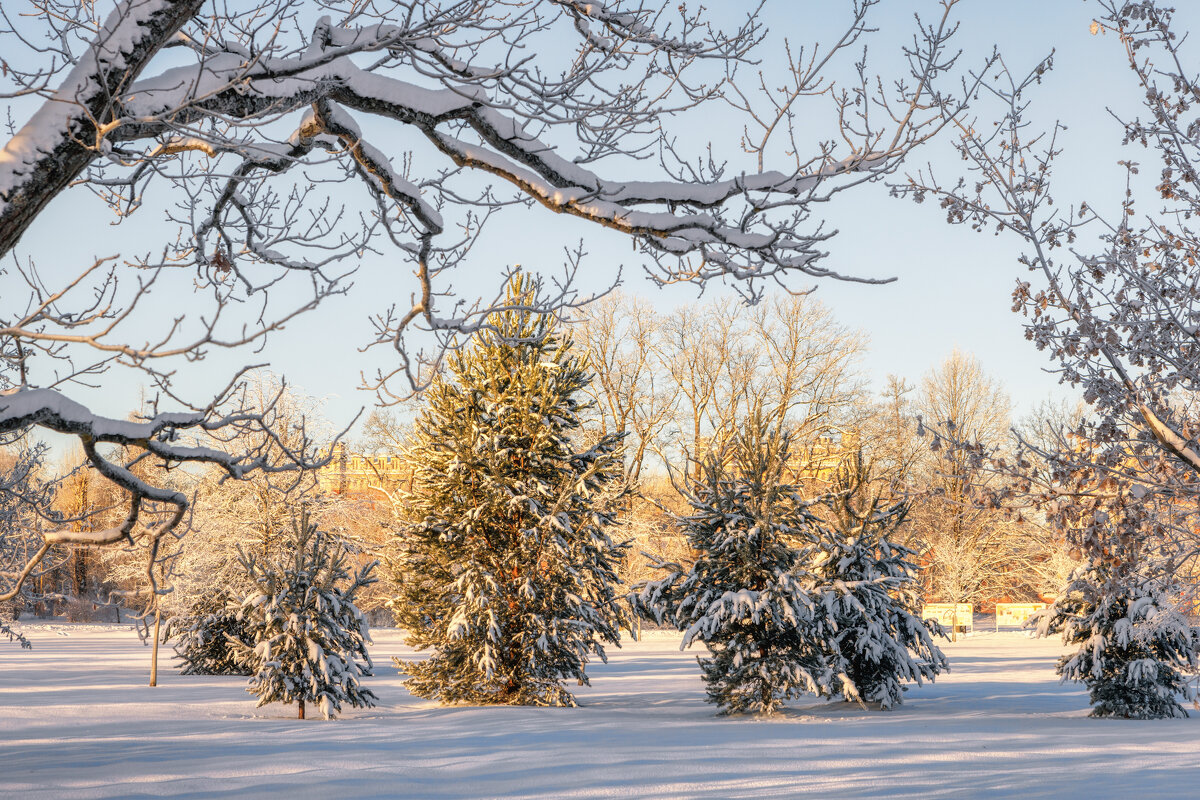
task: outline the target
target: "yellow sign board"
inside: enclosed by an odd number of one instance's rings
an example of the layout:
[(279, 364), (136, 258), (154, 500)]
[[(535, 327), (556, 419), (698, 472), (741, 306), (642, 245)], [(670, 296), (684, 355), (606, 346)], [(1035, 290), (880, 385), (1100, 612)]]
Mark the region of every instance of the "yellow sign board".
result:
[(933, 619), (948, 629), (954, 629), (973, 630), (973, 608), (972, 604), (936, 603), (930, 603), (925, 605), (921, 615), (923, 619)]
[(1029, 617), (1046, 607), (1045, 603), (1039, 602), (1035, 603), (996, 603), (996, 626), (1024, 626)]

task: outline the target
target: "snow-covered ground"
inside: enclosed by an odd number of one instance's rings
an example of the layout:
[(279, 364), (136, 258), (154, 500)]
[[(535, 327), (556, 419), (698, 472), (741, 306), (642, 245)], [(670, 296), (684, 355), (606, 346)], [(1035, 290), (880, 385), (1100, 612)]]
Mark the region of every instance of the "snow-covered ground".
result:
[(294, 720), (295, 707), (255, 707), (239, 678), (181, 677), (166, 665), (154, 690), (146, 686), (149, 652), (128, 628), (94, 625), (27, 626), (35, 650), (0, 645), (0, 796), (28, 798), (101, 797), (391, 797), (406, 798), (733, 797), (1046, 798), (1200, 797), (1200, 712), (1185, 720), (1143, 722), (1088, 720), (1085, 696), (1077, 687), (1060, 687), (1052, 670), (1058, 642), (1033, 640), (1019, 633), (983, 633), (944, 647), (955, 670), (933, 684), (911, 690), (903, 707), (891, 712), (864, 711), (850, 705), (799, 701), (774, 719), (718, 718), (705, 702), (694, 655), (678, 652), (678, 636), (655, 634), (612, 653), (609, 663), (591, 668), (592, 686), (578, 691), (582, 707), (573, 709), (443, 707), (410, 697), (390, 665), (390, 656), (406, 652), (396, 631), (376, 631), (377, 677), (368, 680), (381, 699), (379, 708), (350, 712), (336, 721)]

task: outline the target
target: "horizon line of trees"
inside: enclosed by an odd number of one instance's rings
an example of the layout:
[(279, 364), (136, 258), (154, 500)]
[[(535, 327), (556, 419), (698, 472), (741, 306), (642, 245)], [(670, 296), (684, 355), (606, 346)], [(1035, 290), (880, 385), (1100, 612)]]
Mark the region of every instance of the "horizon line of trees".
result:
[[(806, 678), (781, 686), (758, 681), (750, 698), (730, 666), (754, 662), (755, 645), (718, 629), (737, 618), (712, 617), (705, 672), (712, 700), (726, 710), (769, 710), (799, 690), (897, 704), (900, 685), (885, 676), (878, 690), (863, 688), (876, 667), (858, 665), (859, 687), (847, 677), (855, 650), (844, 651), (838, 625), (874, 630), (861, 609), (873, 607), (910, 631), (900, 644), (886, 640), (890, 667), (917, 681), (935, 676), (945, 663), (916, 615), (923, 598), (978, 604), (995, 599), (1036, 599), (1066, 585), (1074, 566), (1061, 537), (1030, 508), (994, 504), (1006, 488), (995, 471), (981, 470), (964, 441), (995, 454), (1065, 422), (1060, 408), (1016, 429), (1008, 422), (1009, 400), (976, 360), (956, 351), (915, 386), (890, 376), (883, 398), (872, 397), (855, 363), (865, 345), (811, 298), (788, 295), (749, 315), (718, 315), (702, 305), (661, 316), (619, 295), (590, 318), (570, 323), (514, 305), (489, 332), (493, 344), (472, 343), (449, 362), (454, 372), (435, 381), (412, 429), (383, 414), (368, 420), (366, 446), (392, 442), (406, 468), (380, 504), (321, 491), (317, 470), (257, 475), (225, 488), (219, 470), (179, 471), (159, 482), (206, 498), (189, 525), (205, 535), (178, 538), (156, 554), (108, 549), (94, 559), (80, 546), (60, 548), (21, 600), (28, 605), (46, 580), (73, 580), (74, 597), (42, 595), (86, 608), (89, 580), (94, 599), (134, 605), (144, 619), (153, 612), (155, 653), (162, 618), (184, 661), (254, 672), (270, 699), (315, 699), (322, 686), (292, 696), (288, 679), (252, 666), (242, 595), (255, 589), (247, 564), (285, 562), (298, 508), (361, 565), (383, 558), (393, 572), (390, 581), (356, 583), (356, 602), (367, 612), (387, 610), (441, 660), (401, 664), (414, 691), (452, 701), (572, 704), (560, 678), (584, 680), (588, 656), (605, 657), (598, 639), (618, 641), (617, 625), (688, 618), (691, 599), (667, 588), (710, 558), (746, 557), (737, 537), (759, 537), (760, 523), (738, 534), (750, 508), (767, 520), (786, 510), (756, 496), (766, 469), (794, 514), (779, 530), (774, 567), (751, 560), (730, 575), (759, 575), (792, 597), (781, 607), (808, 620), (768, 669), (790, 675), (789, 659), (800, 658)], [(537, 617), (541, 638), (591, 622), (561, 643), (560, 665), (541, 675), (526, 650), (511, 650), (493, 604), (461, 608), (463, 580), (482, 569), (467, 599), (502, 598), (512, 612), (541, 597), (557, 561), (577, 581), (588, 552), (592, 578), (516, 618)], [(86, 468), (48, 483), (61, 518), (81, 527), (109, 524), (115, 508), (94, 490)], [(308, 435), (319, 426), (319, 404), (262, 376), (255, 391), (272, 405), (280, 430)], [(857, 583), (800, 565), (829, 559), (864, 570)], [(718, 498), (739, 480), (746, 499), (702, 509), (697, 497)], [(545, 496), (527, 524), (512, 516), (546, 480)], [(782, 436), (774, 466), (744, 448)], [(621, 583), (632, 587), (633, 616), (616, 611)], [(633, 461), (637, 455), (662, 458), (665, 477)], [(933, 659), (932, 672), (897, 654), (911, 650)], [(533, 292), (540, 285), (518, 274), (511, 292)], [(642, 336), (626, 337), (615, 326), (637, 318)], [(854, 516), (851, 493), (869, 498), (866, 516)], [(816, 608), (846, 608), (843, 622), (812, 612)], [(251, 444), (264, 449), (291, 447), (286, 437)], [(476, 645), (465, 632), (473, 614), (481, 620)], [(697, 512), (713, 514), (709, 529), (694, 527)], [(225, 641), (241, 643), (237, 659), (221, 650)], [(568, 543), (590, 524), (592, 540)], [(495, 673), (501, 681), (485, 691), (480, 682)], [(1047, 630), (1073, 630), (1060, 621), (1045, 624)], [(1157, 710), (1177, 708), (1159, 695)], [(439, 590), (446, 605), (430, 611)], [(413, 550), (423, 535), (429, 551)], [(703, 571), (716, 579), (725, 566)]]
[[(697, 470), (706, 451), (720, 448), (756, 408), (768, 409), (769, 420), (787, 430), (791, 443), (790, 475), (810, 498), (829, 490), (838, 467), (850, 457), (866, 457), (879, 492), (911, 507), (897, 536), (917, 553), (923, 594), (930, 599), (977, 604), (998, 600), (1036, 600), (1055, 593), (1071, 568), (1065, 547), (1034, 510), (992, 508), (980, 489), (996, 489), (996, 476), (976, 470), (953, 448), (940, 449), (918, 429), (943, 424), (991, 448), (1013, 447), (1010, 401), (974, 357), (955, 351), (916, 384), (888, 375), (881, 394), (873, 394), (861, 367), (867, 337), (838, 323), (829, 309), (812, 297), (779, 294), (751, 308), (718, 311), (716, 301), (657, 312), (646, 300), (618, 293), (607, 297), (570, 322), (575, 346), (594, 378), (585, 390), (591, 402), (581, 436), (622, 438), (621, 475), (628, 491), (621, 514), (637, 550), (675, 559), (684, 554), (685, 543), (668, 518), (683, 503), (678, 481)], [(264, 552), (287, 531), (287, 510), (297, 496), (316, 496), (316, 472), (250, 478), (230, 488), (216, 471), (177, 471), (177, 486), (206, 498), (192, 525), (207, 529), (206, 541), (225, 537), (217, 529), (228, 528), (232, 539), (261, 541)], [(31, 582), (25, 602), (29, 611), (65, 610), (73, 616), (119, 616), (111, 597), (128, 598), (141, 577), (136, 559), (95, 548), (64, 545)], [(116, 517), (117, 493), (76, 460), (64, 462), (55, 486), (53, 506), (76, 527), (107, 527)], [(376, 500), (366, 509), (328, 501), (319, 513), (373, 548), (402, 509), (402, 484), (395, 473), (378, 475)], [(402, 464), (411, 424), (396, 412), (376, 411), (365, 420), (360, 438), (347, 452), (389, 452)], [(283, 426), (321, 428), (321, 403), (289, 388), (280, 410)], [(1018, 431), (1060, 424), (1068, 412), (1048, 405)], [(255, 390), (261, 403), (275, 396), (279, 381), (263, 374)], [(647, 566), (638, 558), (623, 568), (627, 579), (645, 577)], [(224, 549), (218, 541), (196, 551)]]

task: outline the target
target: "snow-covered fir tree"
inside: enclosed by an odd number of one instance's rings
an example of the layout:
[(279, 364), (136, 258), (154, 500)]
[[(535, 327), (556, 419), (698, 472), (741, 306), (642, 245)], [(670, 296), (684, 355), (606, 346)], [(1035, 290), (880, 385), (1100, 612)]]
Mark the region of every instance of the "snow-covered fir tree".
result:
[(1078, 568), (1060, 597), (1038, 617), (1039, 635), (1061, 634), (1065, 643), (1078, 648), (1059, 659), (1057, 671), (1063, 681), (1077, 681), (1086, 684), (1092, 708), (1091, 716), (1148, 719), (1188, 716), (1180, 701), (1196, 699), (1196, 691), (1184, 672), (1196, 673), (1200, 634), (1178, 610), (1160, 576), (1165, 572), (1144, 561), (1137, 567), (1100, 557)]
[(629, 599), (638, 613), (683, 630), (683, 649), (698, 641), (706, 646), (710, 656), (698, 658), (707, 688), (707, 698), (725, 714), (743, 712), (772, 713), (786, 700), (801, 693), (826, 693), (832, 679), (833, 617), (814, 605), (814, 576), (808, 568), (815, 555), (815, 517), (795, 486), (786, 481), (790, 436), (768, 423), (766, 415), (758, 412), (724, 445), (709, 452), (684, 490), (693, 512), (678, 520), (697, 558), (688, 568), (662, 561), (657, 565), (668, 573), (662, 578), (636, 585)]
[(575, 705), (563, 682), (588, 683), (585, 667), (591, 657), (605, 658), (604, 644), (616, 644), (623, 613), (616, 603), (617, 568), (628, 545), (614, 540), (621, 470), (619, 437), (605, 435), (588, 444), (581, 430), (581, 417), (589, 407), (583, 393), (592, 378), (555, 316), (529, 310), (540, 306), (538, 282), (518, 273), (508, 283), (508, 310), (492, 314), (480, 334), (448, 360), (446, 372), (433, 382), (415, 426), (414, 445), (408, 455), (416, 474), (407, 517), (399, 531), (392, 565), (397, 593), (391, 608), (414, 649), (432, 651), (428, 659), (398, 662), (413, 694), (449, 703)]
[(236, 618), (244, 627), (246, 640), (229, 639), (238, 660), (252, 673), (247, 690), (259, 698), (258, 707), (273, 702), (298, 703), (298, 717), (304, 720), (306, 703), (315, 704), (327, 720), (347, 704), (355, 708), (375, 705), (375, 694), (361, 685), (360, 677), (371, 675), (372, 662), (366, 647), (370, 640), (366, 618), (354, 604), (357, 591), (375, 582), (371, 574), (374, 562), (352, 572), (350, 550), (344, 542), (324, 532), (303, 513), (293, 523), (291, 540), (275, 560), (244, 554), (242, 564), (257, 589), (241, 602)]
[[(811, 569), (815, 576), (819, 607), (832, 616), (836, 628), (833, 672), (839, 682), (830, 688), (849, 702), (874, 703), (885, 709), (902, 703), (905, 682), (921, 683), (950, 668), (944, 655), (935, 644), (930, 629), (919, 616), (921, 597), (911, 550), (890, 540), (908, 512), (905, 502), (887, 504), (872, 490), (869, 466), (859, 453), (854, 454), (839, 470), (833, 490), (822, 502), (829, 512), (823, 515), (820, 540)], [(933, 622), (933, 633), (944, 634)]]
[(240, 657), (236, 643), (248, 646), (253, 644), (248, 637), (245, 622), (239, 618), (239, 609), (234, 598), (227, 589), (221, 588), (196, 603), (185, 613), (169, 619), (165, 640), (174, 642), (175, 653), (183, 675), (251, 675), (251, 670)]

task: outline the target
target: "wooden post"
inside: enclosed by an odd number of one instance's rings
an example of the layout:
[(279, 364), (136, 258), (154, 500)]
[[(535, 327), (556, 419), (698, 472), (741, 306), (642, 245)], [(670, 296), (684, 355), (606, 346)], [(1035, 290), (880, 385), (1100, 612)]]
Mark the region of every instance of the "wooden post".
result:
[(152, 649), (151, 672), (149, 686), (154, 688), (157, 684), (158, 649), (159, 641), (161, 616), (160, 612), (159, 597), (156, 593), (155, 600), (155, 622)]

